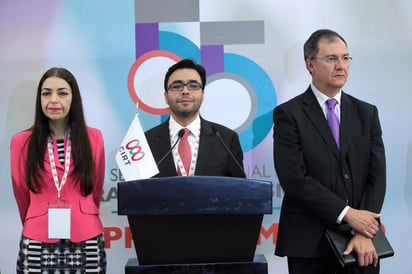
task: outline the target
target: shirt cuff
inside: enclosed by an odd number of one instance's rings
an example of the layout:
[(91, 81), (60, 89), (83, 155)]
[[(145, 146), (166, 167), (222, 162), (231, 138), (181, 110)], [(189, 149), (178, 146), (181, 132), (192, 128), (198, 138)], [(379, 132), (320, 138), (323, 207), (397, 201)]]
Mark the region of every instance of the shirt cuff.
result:
[(336, 221), (339, 225), (342, 221), (347, 212), (350, 208), (349, 206), (345, 206), (345, 208), (343, 209), (338, 217), (338, 219)]

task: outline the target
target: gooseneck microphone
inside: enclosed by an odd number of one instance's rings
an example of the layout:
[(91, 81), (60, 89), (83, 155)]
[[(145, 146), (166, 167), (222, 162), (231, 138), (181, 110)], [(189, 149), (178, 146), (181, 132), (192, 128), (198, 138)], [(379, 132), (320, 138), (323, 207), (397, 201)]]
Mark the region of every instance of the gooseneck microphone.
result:
[(234, 161), (238, 167), (242, 172), (245, 178), (246, 178), (246, 174), (243, 168), (238, 161), (231, 151), (225, 143), (219, 132), (217, 131), (215, 127), (212, 126), (212, 130), (213, 132), (218, 138), (226, 150)]
[(185, 132), (184, 128), (180, 129), (178, 133), (178, 137), (174, 144), (172, 146), (164, 156), (157, 162), (157, 166), (159, 166), (159, 164), (161, 164), (164, 160), (171, 152), (177, 144), (179, 141), (183, 136)]

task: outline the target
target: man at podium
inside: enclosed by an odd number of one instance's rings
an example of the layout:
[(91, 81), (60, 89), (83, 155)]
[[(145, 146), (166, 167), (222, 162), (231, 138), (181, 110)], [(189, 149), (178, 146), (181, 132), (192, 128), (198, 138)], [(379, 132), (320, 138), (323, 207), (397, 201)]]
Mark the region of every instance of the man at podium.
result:
[(243, 167), (243, 154), (237, 133), (222, 125), (207, 121), (200, 116), (199, 110), (204, 98), (206, 72), (202, 66), (186, 58), (168, 68), (164, 81), (164, 95), (166, 102), (170, 107), (171, 115), (166, 121), (144, 133), (159, 171), (155, 177), (118, 183), (118, 215), (127, 215), (136, 251), (137, 258), (130, 258), (125, 267), (125, 274), (157, 273), (182, 273), (199, 274), (203, 273), (252, 274), (267, 274), (267, 262), (262, 254), (255, 255), (256, 244), (258, 240), (263, 214), (270, 214), (272, 209), (271, 183), (246, 178)]
[(245, 177), (243, 166), (243, 154), (237, 133), (222, 125), (205, 120), (199, 115), (199, 110), (204, 98), (204, 91), (206, 79), (206, 73), (204, 67), (189, 59), (184, 59), (169, 68), (164, 78), (164, 93), (165, 101), (169, 105), (171, 114), (169, 119), (161, 124), (149, 130), (145, 134), (155, 160), (160, 172), (154, 177), (206, 175), (211, 176)]

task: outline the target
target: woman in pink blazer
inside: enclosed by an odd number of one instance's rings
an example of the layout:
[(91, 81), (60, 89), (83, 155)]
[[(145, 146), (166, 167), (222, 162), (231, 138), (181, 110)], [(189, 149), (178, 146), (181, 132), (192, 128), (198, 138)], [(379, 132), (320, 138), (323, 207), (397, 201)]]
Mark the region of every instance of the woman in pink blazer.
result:
[(105, 160), (103, 139), (100, 131), (86, 126), (78, 84), (73, 74), (63, 68), (51, 68), (44, 74), (39, 83), (37, 93), (34, 125), (29, 129), (16, 134), (12, 138), (10, 148), (12, 181), (15, 198), (18, 206), (23, 227), (17, 264), (17, 273), (30, 273), (34, 272), (45, 273), (85, 273), (106, 273), (106, 257), (103, 234), (103, 228), (99, 215), (99, 208), (104, 180)]

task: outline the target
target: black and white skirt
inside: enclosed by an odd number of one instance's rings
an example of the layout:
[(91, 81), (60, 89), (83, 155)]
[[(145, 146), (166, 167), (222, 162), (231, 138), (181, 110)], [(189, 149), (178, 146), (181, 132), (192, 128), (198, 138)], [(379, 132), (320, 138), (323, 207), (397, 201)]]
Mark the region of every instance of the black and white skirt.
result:
[(103, 234), (94, 238), (78, 243), (74, 243), (67, 239), (63, 239), (56, 243), (45, 243), (30, 239), (24, 236), (21, 237), (20, 244), (20, 248), (17, 261), (17, 274), (36, 273), (40, 273), (45, 274), (49, 273), (70, 274), (97, 273), (102, 274), (106, 273), (106, 255), (104, 247), (105, 246)]

